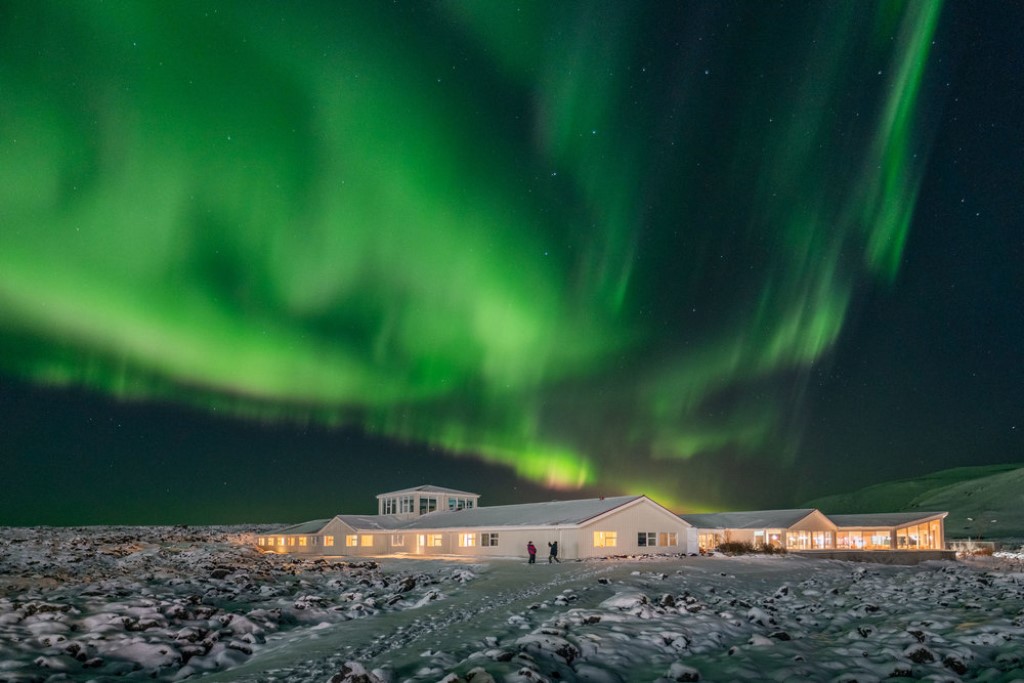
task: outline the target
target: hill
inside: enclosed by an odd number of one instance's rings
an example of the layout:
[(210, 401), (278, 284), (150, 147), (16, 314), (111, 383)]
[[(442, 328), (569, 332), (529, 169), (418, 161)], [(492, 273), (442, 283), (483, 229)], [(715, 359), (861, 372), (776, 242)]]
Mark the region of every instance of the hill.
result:
[(948, 537), (1024, 538), (1024, 468), (1019, 464), (1002, 465), (957, 468), (936, 472), (919, 478), (898, 480), (874, 485), (855, 492), (818, 498), (805, 503), (805, 507), (815, 507), (826, 513), (860, 513), (890, 511), (947, 511), (946, 532)]

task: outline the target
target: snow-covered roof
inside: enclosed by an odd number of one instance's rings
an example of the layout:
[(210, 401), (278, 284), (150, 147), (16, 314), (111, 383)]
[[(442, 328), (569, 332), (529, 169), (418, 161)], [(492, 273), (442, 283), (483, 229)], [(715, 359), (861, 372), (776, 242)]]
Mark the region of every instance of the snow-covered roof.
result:
[(700, 529), (752, 529), (789, 528), (816, 511), (814, 508), (802, 509), (772, 510), (691, 514), (683, 514), (679, 515), (683, 520)]
[(318, 520), (313, 520), (293, 525), (280, 529), (274, 531), (273, 534), (313, 534), (322, 530), (332, 519), (320, 519)]
[(897, 512), (892, 513), (842, 514), (827, 515), (839, 528), (889, 527), (896, 527), (909, 525), (947, 516), (948, 512)]
[[(621, 496), (615, 497), (533, 503), (475, 508), (452, 511), (440, 511), (409, 518), (393, 515), (337, 515), (338, 519), (356, 531), (385, 530), (397, 531), (406, 530), (462, 528), (523, 527), (577, 525), (644, 497), (640, 496)], [(314, 520), (275, 531), (274, 534), (293, 534), (314, 533), (319, 531), (331, 520)]]
[(377, 498), (402, 494), (406, 494), (419, 492), (434, 493), (479, 497), (479, 494), (459, 490), (427, 484), (385, 493), (377, 494)]
[(354, 529), (361, 530), (368, 530), (372, 529), (387, 530), (402, 528), (409, 520), (395, 515), (337, 515), (338, 519)]
[(577, 525), (643, 497), (641, 496), (621, 496), (614, 497), (482, 507), (453, 511), (434, 512), (409, 520), (403, 528), (412, 529), (425, 529), (491, 527)]

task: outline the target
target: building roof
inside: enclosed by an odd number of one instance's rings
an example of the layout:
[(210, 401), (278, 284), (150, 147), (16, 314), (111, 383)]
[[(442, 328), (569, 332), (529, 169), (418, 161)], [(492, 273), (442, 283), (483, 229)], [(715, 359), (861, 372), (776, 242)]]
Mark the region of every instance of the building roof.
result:
[(332, 519), (320, 519), (318, 520), (313, 520), (289, 526), (272, 532), (272, 534), (315, 534), (322, 530)]
[[(357, 531), (384, 530), (392, 531), (441, 529), (556, 526), (577, 525), (645, 497), (641, 496), (620, 496), (615, 497), (496, 506), (433, 512), (411, 518), (395, 515), (339, 515), (335, 518)], [(314, 520), (275, 531), (271, 534), (301, 534), (315, 533), (323, 529), (330, 520)]]
[(890, 527), (904, 526), (946, 516), (948, 512), (897, 512), (895, 513), (880, 513), (827, 515), (839, 528)]
[(337, 518), (354, 529), (359, 530), (389, 530), (402, 528), (410, 519), (393, 515), (338, 515)]
[(427, 484), (385, 493), (377, 494), (377, 498), (402, 494), (407, 494), (420, 492), (448, 494), (466, 496), (479, 497), (479, 494), (443, 487)]
[(679, 515), (683, 520), (700, 529), (752, 529), (789, 528), (816, 511), (816, 509), (806, 509), (772, 510), (737, 512), (727, 512), (696, 514), (683, 514)]
[(412, 529), (519, 527), (577, 525), (639, 499), (644, 496), (621, 496), (615, 497), (480, 507), (455, 511), (444, 511), (429, 513), (407, 521), (403, 528)]

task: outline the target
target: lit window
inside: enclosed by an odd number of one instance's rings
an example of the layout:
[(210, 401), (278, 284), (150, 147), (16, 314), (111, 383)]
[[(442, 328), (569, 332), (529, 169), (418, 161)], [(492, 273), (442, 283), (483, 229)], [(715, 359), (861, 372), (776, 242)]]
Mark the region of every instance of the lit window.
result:
[(594, 547), (617, 547), (617, 532), (609, 531), (595, 531), (593, 536), (594, 542)]
[(487, 547), (493, 547), (498, 546), (498, 541), (499, 533), (481, 533), (481, 541), (479, 545)]
[(399, 534), (391, 535), (391, 546), (404, 546), (405, 542), (404, 535)]
[(360, 545), (363, 547), (373, 547), (373, 535), (362, 535), (360, 538)]
[(658, 546), (677, 546), (677, 532), (661, 532), (658, 536)]
[(473, 533), (463, 533), (459, 535), (459, 547), (474, 547), (476, 543), (476, 535)]
[(307, 546), (307, 537), (303, 536), (299, 538), (299, 546)]
[(657, 546), (657, 532), (638, 532), (638, 539), (637, 543), (639, 547), (653, 546)]
[(323, 536), (323, 545), (326, 547), (332, 547), (334, 544), (334, 536)]
[(345, 543), (346, 547), (356, 547), (358, 544), (358, 535), (345, 535)]
[(871, 536), (871, 544), (874, 549), (887, 549), (891, 547), (891, 538), (889, 532), (873, 532)]
[(288, 537), (288, 545), (293, 547), (296, 543), (296, 538), (294, 537)]
[(258, 545), (260, 546), (264, 546), (265, 544), (265, 540), (263, 537), (259, 537), (258, 540)]
[(278, 544), (283, 546), (284, 545), (286, 544), (286, 538), (284, 537), (280, 537), (278, 543)]
[(799, 550), (803, 550), (810, 549), (811, 545), (811, 532), (807, 531), (790, 531), (786, 533), (786, 545), (788, 549)]
[(702, 551), (712, 550), (718, 547), (718, 546), (721, 541), (719, 535), (712, 533), (701, 533), (698, 538), (699, 548)]
[(416, 537), (417, 542), (420, 546), (424, 546), (428, 548), (439, 548), (441, 545), (441, 537), (440, 533), (420, 533), (420, 535)]

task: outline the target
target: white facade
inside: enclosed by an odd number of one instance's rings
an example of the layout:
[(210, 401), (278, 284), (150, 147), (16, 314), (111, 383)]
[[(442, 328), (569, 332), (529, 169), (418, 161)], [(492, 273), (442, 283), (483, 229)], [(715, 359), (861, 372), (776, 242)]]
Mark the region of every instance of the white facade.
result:
[[(477, 508), (478, 495), (470, 494), (474, 506), (460, 510), (410, 515), (342, 516), (297, 525), (258, 536), (258, 547), (269, 552), (314, 555), (364, 556), (406, 554), (419, 556), (448, 555), (475, 557), (526, 557), (526, 545), (532, 540), (538, 550), (538, 561), (546, 561), (550, 543), (557, 542), (560, 560), (644, 553), (692, 553), (697, 551), (696, 529), (673, 513), (645, 496), (625, 497)], [(380, 501), (406, 492), (378, 495)]]
[(840, 550), (941, 550), (945, 548), (943, 520), (948, 513), (940, 512), (841, 515), (826, 515), (815, 509), (801, 510), (762, 511), (681, 515), (684, 519), (697, 527), (700, 550), (711, 550), (723, 543), (733, 542), (746, 543), (754, 547), (770, 546), (791, 551)]

